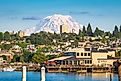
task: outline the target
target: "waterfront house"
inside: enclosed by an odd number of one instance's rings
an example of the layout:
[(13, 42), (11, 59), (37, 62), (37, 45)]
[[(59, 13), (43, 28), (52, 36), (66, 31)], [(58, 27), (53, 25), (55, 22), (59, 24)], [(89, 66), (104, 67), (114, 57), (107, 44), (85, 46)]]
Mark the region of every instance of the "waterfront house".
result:
[(109, 66), (113, 66), (113, 62), (118, 60), (118, 58), (115, 58), (115, 50), (106, 49), (96, 48), (88, 47), (85, 47), (81, 48), (74, 48), (65, 52), (64, 56), (62, 57), (50, 60), (48, 60), (52, 62), (53, 61), (57, 63), (57, 64), (64, 65), (76, 65), (91, 66), (102, 66), (106, 67)]

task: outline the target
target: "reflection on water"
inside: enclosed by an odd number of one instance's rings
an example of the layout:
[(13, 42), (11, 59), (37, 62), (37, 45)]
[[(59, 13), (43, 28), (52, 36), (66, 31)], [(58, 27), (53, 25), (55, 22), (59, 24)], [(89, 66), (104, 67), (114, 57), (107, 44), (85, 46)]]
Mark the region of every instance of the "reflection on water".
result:
[[(110, 81), (110, 73), (46, 73), (46, 81)], [(0, 72), (0, 81), (21, 81), (21, 80), (22, 76), (21, 78), (22, 73), (20, 72)], [(27, 81), (40, 81), (40, 73), (38, 72), (28, 72), (27, 75)], [(112, 79), (112, 81), (118, 81), (118, 75), (116, 74), (111, 73)]]
[(109, 81), (111, 76), (112, 80), (113, 78), (113, 73), (92, 73), (92, 79), (105, 81)]
[(113, 73), (88, 73), (84, 74), (80, 73), (79, 75), (84, 81), (88, 76), (88, 80), (89, 79), (93, 81), (110, 81), (110, 77), (112, 80), (113, 81), (118, 81), (118, 75)]
[(87, 77), (89, 78), (90, 76), (91, 80), (106, 81), (110, 81), (110, 77), (111, 77), (113, 81), (114, 75), (115, 75), (117, 74), (109, 73), (89, 73), (87, 74), (80, 74), (78, 75), (84, 79)]

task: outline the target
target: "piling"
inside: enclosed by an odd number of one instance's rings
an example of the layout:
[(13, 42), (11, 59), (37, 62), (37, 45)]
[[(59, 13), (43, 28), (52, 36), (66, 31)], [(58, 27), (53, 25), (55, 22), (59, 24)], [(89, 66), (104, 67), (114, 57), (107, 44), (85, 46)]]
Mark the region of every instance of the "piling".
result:
[(121, 81), (121, 64), (118, 68), (118, 73), (119, 81)]
[(45, 67), (42, 67), (41, 70), (41, 81), (45, 81)]
[(23, 66), (22, 69), (23, 70), (22, 73), (22, 81), (26, 81), (26, 66)]
[(112, 76), (110, 72), (110, 81), (112, 81)]

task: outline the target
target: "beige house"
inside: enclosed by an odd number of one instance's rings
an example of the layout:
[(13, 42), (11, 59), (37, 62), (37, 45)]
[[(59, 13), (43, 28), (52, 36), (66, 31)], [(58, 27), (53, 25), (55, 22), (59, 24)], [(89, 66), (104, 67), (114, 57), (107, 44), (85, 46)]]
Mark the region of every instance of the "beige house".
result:
[(96, 52), (92, 52), (92, 64), (94, 65), (105, 66), (109, 65), (113, 65), (113, 62), (117, 60), (117, 59), (112, 58), (108, 58), (108, 56), (115, 57), (115, 51), (94, 51)]
[(0, 57), (6, 56), (7, 61), (9, 61), (9, 62), (13, 59), (13, 55), (15, 54), (7, 52), (6, 51), (2, 51), (1, 53), (0, 51)]

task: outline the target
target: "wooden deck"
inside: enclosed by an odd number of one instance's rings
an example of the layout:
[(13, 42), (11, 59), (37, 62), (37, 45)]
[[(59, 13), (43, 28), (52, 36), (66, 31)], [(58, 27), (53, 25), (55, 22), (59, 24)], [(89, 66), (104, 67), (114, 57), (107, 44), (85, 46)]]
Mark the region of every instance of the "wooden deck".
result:
[(85, 73), (89, 72), (96, 73), (102, 73), (109, 72), (113, 72), (114, 68), (104, 67), (92, 67), (78, 66), (61, 66), (55, 65), (57, 66), (46, 66), (47, 71), (50, 72), (64, 72), (62, 71), (66, 72), (64, 71), (69, 72), (79, 72), (82, 73), (80, 72)]

